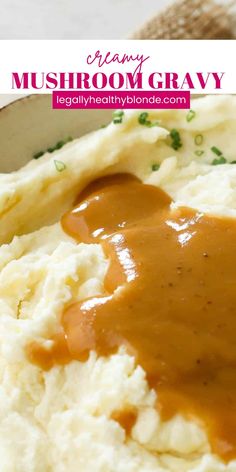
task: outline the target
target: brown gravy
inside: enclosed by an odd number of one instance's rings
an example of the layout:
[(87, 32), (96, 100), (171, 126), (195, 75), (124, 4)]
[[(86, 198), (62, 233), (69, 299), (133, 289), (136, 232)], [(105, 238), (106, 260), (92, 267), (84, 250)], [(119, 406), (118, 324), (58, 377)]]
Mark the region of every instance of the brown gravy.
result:
[[(120, 345), (126, 345), (128, 351), (135, 356), (137, 362), (145, 369), (149, 383), (158, 393), (157, 407), (163, 418), (167, 419), (180, 412), (188, 418), (194, 417), (204, 425), (213, 451), (227, 461), (236, 457), (236, 221), (229, 218), (220, 218), (203, 215), (188, 208), (170, 209), (171, 200), (163, 191), (155, 187), (143, 184), (130, 175), (120, 175), (102, 179), (87, 188), (76, 207), (61, 218), (63, 229), (80, 242), (91, 243), (101, 243), (111, 262), (105, 280), (106, 295), (92, 298), (69, 306), (62, 315), (61, 324), (64, 331), (64, 353), (57, 354), (58, 349), (53, 351), (50, 362), (38, 352), (38, 359), (34, 355), (36, 348), (31, 348), (31, 360), (45, 367), (68, 357), (68, 349), (71, 359), (86, 360), (91, 349), (95, 349), (100, 355), (107, 355), (117, 351)], [(132, 414), (127, 423), (134, 420)]]
[(127, 409), (128, 410), (118, 411), (114, 411), (111, 416), (112, 419), (119, 423), (121, 427), (125, 430), (127, 436), (131, 434), (132, 429), (137, 419), (137, 413), (135, 410)]

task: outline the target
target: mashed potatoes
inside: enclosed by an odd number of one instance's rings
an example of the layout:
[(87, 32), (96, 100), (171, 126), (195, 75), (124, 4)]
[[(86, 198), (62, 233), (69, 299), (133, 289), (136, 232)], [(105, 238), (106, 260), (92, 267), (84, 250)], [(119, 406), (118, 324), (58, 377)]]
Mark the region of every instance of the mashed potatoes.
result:
[[(155, 408), (156, 394), (149, 389), (144, 372), (123, 349), (109, 358), (98, 358), (93, 351), (85, 364), (74, 361), (64, 367), (55, 367), (46, 373), (28, 362), (25, 355), (25, 347), (31, 340), (39, 340), (47, 345), (58, 326), (58, 319), (65, 305), (73, 301), (103, 293), (103, 282), (108, 263), (99, 245), (78, 244), (61, 230), (59, 220), (64, 211), (70, 208), (80, 190), (97, 177), (115, 172), (131, 172), (147, 183), (160, 186), (173, 197), (174, 205), (187, 205), (205, 212), (236, 216), (236, 166), (230, 163), (236, 159), (236, 96), (198, 98), (193, 102), (194, 118), (188, 122), (185, 110), (150, 112), (149, 120), (159, 120), (160, 126), (147, 127), (138, 122), (139, 112), (125, 112), (122, 124), (114, 124), (68, 144), (55, 154), (47, 154), (14, 173), (0, 176), (0, 367), (0, 472), (219, 472), (236, 472), (236, 460), (226, 465), (212, 454), (204, 431), (198, 423), (188, 421), (179, 415), (167, 422), (162, 422)], [(129, 407), (138, 408), (138, 418), (129, 438), (119, 423), (112, 419), (112, 413)], [(183, 144), (177, 151), (171, 148), (170, 129), (177, 129)], [(221, 152), (227, 162), (219, 165), (219, 157), (211, 150), (212, 146)]]

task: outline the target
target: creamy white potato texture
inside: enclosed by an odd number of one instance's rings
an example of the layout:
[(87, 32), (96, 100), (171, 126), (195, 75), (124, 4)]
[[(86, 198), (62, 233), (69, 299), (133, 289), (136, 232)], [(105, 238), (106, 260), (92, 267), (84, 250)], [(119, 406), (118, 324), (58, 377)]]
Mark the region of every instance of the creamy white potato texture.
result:
[[(71, 207), (79, 191), (97, 177), (118, 172), (131, 172), (147, 183), (160, 186), (173, 197), (174, 205), (187, 205), (203, 212), (236, 216), (236, 165), (230, 163), (236, 159), (236, 96), (209, 96), (193, 100), (194, 117), (189, 121), (185, 110), (151, 111), (147, 119), (159, 122), (159, 126), (148, 127), (138, 122), (140, 111), (125, 112), (122, 123), (110, 125), (71, 143), (53, 154), (47, 154), (14, 173), (0, 176), (0, 434), (0, 472), (236, 472), (236, 460), (226, 465), (212, 453), (204, 431), (198, 423), (188, 421), (179, 415), (167, 422), (162, 422), (155, 408), (156, 394), (149, 389), (143, 369), (121, 348), (117, 354), (107, 358), (99, 358), (93, 351), (85, 364), (75, 361), (63, 367), (55, 367), (46, 372), (29, 363), (25, 355), (25, 347), (29, 341), (37, 340), (47, 345), (56, 329), (65, 304), (90, 296), (103, 293), (103, 282), (108, 263), (99, 245), (78, 244), (64, 233), (60, 225), (60, 216)], [(138, 411), (138, 418), (129, 438), (120, 425), (112, 419), (112, 412), (134, 406)], [(170, 129), (178, 129), (183, 146), (176, 151), (171, 148)], [(226, 162), (212, 166), (213, 159), (220, 159), (212, 150), (213, 145), (222, 152)]]

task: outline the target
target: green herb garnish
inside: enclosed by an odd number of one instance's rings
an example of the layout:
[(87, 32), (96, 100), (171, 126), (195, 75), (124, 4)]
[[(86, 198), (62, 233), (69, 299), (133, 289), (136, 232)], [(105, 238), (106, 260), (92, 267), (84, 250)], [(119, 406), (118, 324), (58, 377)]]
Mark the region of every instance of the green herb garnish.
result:
[(222, 156), (222, 154), (223, 154), (221, 150), (219, 150), (216, 146), (212, 146), (214, 147), (211, 147), (211, 151), (218, 156)]
[(57, 150), (61, 149), (64, 145), (71, 141), (72, 141), (72, 137), (70, 135), (69, 137), (63, 140), (58, 141), (53, 147), (49, 147), (48, 149), (44, 151), (40, 151), (36, 153), (33, 157), (34, 159), (38, 159), (43, 156), (46, 152), (52, 153), (56, 150)]
[(57, 150), (61, 149), (64, 145), (73, 140), (72, 139), (70, 136), (64, 140), (61, 140), (56, 143), (55, 146), (51, 147), (47, 149), (47, 152), (52, 153)]
[(201, 134), (197, 134), (199, 135), (196, 135), (194, 140), (195, 144), (196, 145), (198, 146), (202, 144), (203, 142), (203, 135)]
[(236, 164), (236, 160), (234, 160), (229, 163), (231, 164)]
[(33, 158), (37, 160), (38, 159), (44, 155), (46, 153), (44, 151), (41, 151), (37, 152), (37, 153), (33, 155)]
[(199, 157), (203, 155), (204, 154), (204, 150), (196, 150), (195, 153), (195, 155)]
[(102, 124), (104, 125), (101, 125), (100, 129), (103, 129), (107, 127), (109, 125)]
[(175, 129), (172, 129), (170, 132), (170, 136), (172, 140), (171, 146), (174, 150), (178, 150), (181, 146), (182, 148), (182, 144), (179, 132)]
[(64, 171), (66, 168), (66, 166), (64, 162), (58, 160), (54, 160), (54, 164), (57, 171), (60, 172)]
[(216, 158), (212, 161), (212, 165), (216, 165), (225, 164), (227, 162), (225, 158), (222, 156), (218, 157), (220, 158)]
[(141, 125), (145, 125), (147, 121), (148, 115), (148, 113), (147, 112), (143, 112), (139, 115), (138, 120), (138, 121)]
[(59, 140), (55, 146), (55, 150), (59, 150), (60, 149), (64, 146), (65, 142), (61, 140), (60, 142)]
[(155, 164), (152, 164), (152, 171), (156, 171), (159, 170), (160, 166), (161, 165), (157, 163), (153, 163)]
[(124, 113), (125, 112), (121, 110), (117, 110), (113, 112), (113, 123), (116, 124), (121, 124), (123, 120)]
[(153, 121), (148, 120), (148, 118), (149, 114), (147, 112), (143, 112), (139, 115), (138, 120), (139, 124), (149, 127), (152, 127), (159, 126), (159, 122), (157, 121), (151, 122)]
[(195, 117), (196, 116), (196, 112), (193, 110), (191, 108), (187, 114), (186, 118), (187, 122), (191, 122)]

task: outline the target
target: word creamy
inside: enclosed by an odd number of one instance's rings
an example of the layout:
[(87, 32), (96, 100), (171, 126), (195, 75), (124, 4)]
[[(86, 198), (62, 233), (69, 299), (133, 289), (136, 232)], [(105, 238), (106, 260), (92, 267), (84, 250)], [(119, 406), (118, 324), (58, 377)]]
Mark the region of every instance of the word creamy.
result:
[(130, 54), (132, 55), (125, 54), (121, 55), (118, 53), (113, 54), (110, 52), (105, 53), (107, 54), (103, 54), (98, 50), (95, 54), (91, 55), (88, 55), (87, 60), (87, 64), (90, 65), (95, 64), (99, 67), (113, 63), (123, 64), (128, 63), (130, 62), (134, 64), (138, 63), (135, 70), (134, 69), (134, 73), (139, 72), (141, 72), (144, 62), (148, 60), (151, 56), (146, 56), (139, 54)]

